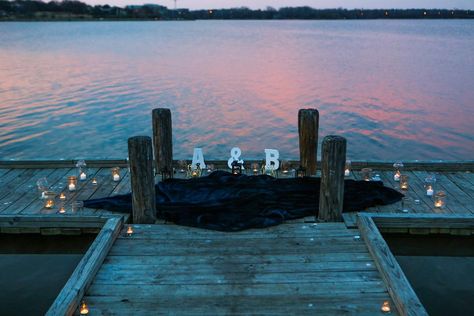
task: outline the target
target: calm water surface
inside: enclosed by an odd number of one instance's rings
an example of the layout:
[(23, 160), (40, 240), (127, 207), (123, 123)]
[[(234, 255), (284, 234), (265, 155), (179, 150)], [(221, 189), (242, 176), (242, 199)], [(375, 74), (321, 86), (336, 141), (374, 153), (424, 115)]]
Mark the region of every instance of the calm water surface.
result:
[(320, 135), (335, 133), (348, 137), (348, 156), (354, 159), (474, 159), (474, 21), (251, 21), (20, 23), (0, 23), (0, 159), (123, 158), (127, 156), (126, 141), (129, 136), (151, 134), (151, 108), (170, 107), (173, 113), (175, 158), (191, 158), (193, 147), (202, 147), (206, 158), (227, 159), (231, 147), (240, 146), (246, 158), (263, 158), (263, 148), (277, 148), (284, 158), (298, 158), (297, 113), (299, 108), (315, 107), (321, 111)]

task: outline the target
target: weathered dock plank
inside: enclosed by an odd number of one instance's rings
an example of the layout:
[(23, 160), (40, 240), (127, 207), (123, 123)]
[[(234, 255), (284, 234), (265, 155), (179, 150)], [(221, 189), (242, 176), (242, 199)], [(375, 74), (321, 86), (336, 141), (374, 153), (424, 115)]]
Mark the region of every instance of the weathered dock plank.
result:
[[(171, 225), (133, 225), (134, 233), (129, 238), (122, 231), (102, 265), (84, 298), (92, 312), (102, 315), (163, 314), (213, 314), (217, 315), (240, 314), (276, 315), (281, 314), (356, 315), (379, 314), (382, 303), (391, 300), (365, 244), (358, 238), (354, 238), (358, 231), (347, 229), (343, 223), (313, 224), (296, 223), (281, 225), (261, 230), (253, 230), (235, 233), (224, 233)], [(392, 314), (397, 316), (397, 311), (392, 308)]]

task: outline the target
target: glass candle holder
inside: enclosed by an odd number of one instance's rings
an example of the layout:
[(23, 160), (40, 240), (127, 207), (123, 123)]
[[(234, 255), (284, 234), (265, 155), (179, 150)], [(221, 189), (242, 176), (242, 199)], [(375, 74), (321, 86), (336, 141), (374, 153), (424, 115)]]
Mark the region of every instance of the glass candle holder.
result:
[(86, 162), (83, 160), (78, 160), (76, 164), (77, 171), (77, 175), (80, 181), (85, 181), (87, 178), (86, 166)]
[(408, 181), (409, 179), (408, 175), (404, 175), (402, 174), (399, 179), (400, 189), (403, 190), (408, 190), (409, 185)]
[(72, 192), (76, 190), (77, 186), (77, 177), (75, 176), (69, 176), (68, 179), (68, 190)]
[(280, 172), (283, 177), (288, 177), (290, 174), (290, 170), (291, 166), (289, 162), (287, 161), (282, 161), (280, 164)]
[(408, 213), (412, 207), (412, 200), (408, 197), (403, 197), (401, 201), (401, 212), (406, 213)]
[(87, 305), (84, 301), (82, 301), (79, 309), (80, 315), (88, 315), (89, 313), (89, 309)]
[(424, 185), (426, 191), (426, 195), (429, 196), (433, 196), (434, 194), (434, 186), (436, 182), (436, 178), (435, 175), (429, 175), (425, 178)]
[(208, 164), (206, 165), (207, 169), (207, 173), (209, 174), (211, 173), (215, 170), (215, 166), (212, 164)]
[(402, 174), (402, 170), (404, 166), (404, 164), (400, 161), (398, 161), (393, 164), (394, 169), (394, 173), (393, 177), (394, 181), (399, 181)]
[(44, 207), (47, 209), (52, 209), (55, 205), (55, 198), (56, 194), (54, 192), (50, 191), (46, 191), (44, 195), (45, 196), (44, 201)]
[(133, 233), (133, 229), (131, 225), (130, 224), (127, 228), (126, 232), (126, 236), (129, 237), (131, 237)]
[(233, 175), (241, 175), (242, 173), (242, 164), (237, 162), (238, 161), (233, 161), (231, 167), (232, 165), (232, 167), (231, 171)]
[(45, 177), (38, 179), (36, 182), (37, 188), (39, 193), (40, 199), (45, 199), (45, 192), (49, 190), (49, 185), (47, 179)]
[(253, 175), (258, 175), (260, 172), (260, 167), (258, 163), (252, 163), (251, 166), (251, 168)]
[(344, 177), (345, 176), (350, 176), (351, 170), (351, 162), (350, 160), (346, 160), (345, 165)]
[(121, 177), (120, 172), (120, 167), (113, 167), (115, 168), (111, 168), (111, 174), (114, 182), (120, 181)]
[(384, 313), (390, 313), (391, 311), (390, 305), (389, 301), (384, 301), (382, 305), (381, 306), (381, 311)]
[(71, 209), (72, 213), (78, 212), (83, 210), (84, 205), (83, 201), (73, 201), (71, 204)]
[(96, 178), (93, 178), (91, 181), (92, 185), (97, 185), (98, 183)]
[(62, 214), (66, 213), (66, 209), (65, 208), (64, 203), (61, 203), (59, 207), (59, 213)]
[(63, 201), (66, 200), (66, 194), (63, 192), (61, 192), (59, 196), (59, 199)]
[(188, 165), (188, 173), (189, 177), (193, 178), (197, 178), (201, 176), (201, 174), (202, 170), (201, 170), (199, 162), (198, 164), (197, 162), (195, 170), (194, 168), (193, 170), (191, 165)]
[(188, 164), (186, 160), (179, 160), (178, 163), (178, 172), (181, 173), (186, 173), (188, 168)]
[(444, 208), (446, 205), (446, 193), (443, 191), (438, 191), (434, 196), (434, 207), (437, 208)]
[(300, 165), (296, 171), (295, 176), (297, 178), (304, 178), (306, 175), (306, 168), (305, 168), (301, 166)]
[(370, 168), (365, 168), (361, 169), (361, 176), (364, 181), (371, 181), (372, 177), (372, 169)]

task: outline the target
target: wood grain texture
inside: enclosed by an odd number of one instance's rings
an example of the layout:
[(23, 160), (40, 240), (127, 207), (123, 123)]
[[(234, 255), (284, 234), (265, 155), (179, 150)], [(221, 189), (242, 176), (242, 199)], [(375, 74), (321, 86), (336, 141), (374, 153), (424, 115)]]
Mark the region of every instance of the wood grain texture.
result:
[[(380, 313), (380, 307), (383, 301), (391, 301), (383, 282), (363, 242), (355, 238), (356, 230), (348, 230), (343, 223), (308, 224), (296, 223), (236, 233), (225, 233), (172, 225), (133, 225), (134, 234), (129, 237), (122, 234), (116, 241), (84, 297), (90, 308), (91, 314), (104, 315), (186, 314), (193, 315), (285, 315), (291, 314), (306, 315), (374, 315)], [(391, 315), (399, 315), (394, 307)]]
[(319, 114), (318, 110), (314, 109), (301, 109), (298, 113), (298, 123), (299, 139), (300, 159), (300, 163), (302, 167), (306, 168), (307, 174), (310, 175), (315, 175), (317, 168), (317, 150), (318, 142), (319, 120)]
[(156, 219), (155, 183), (154, 182), (153, 163), (152, 142), (150, 137), (144, 136), (137, 136), (128, 139), (128, 147), (130, 163), (130, 173), (132, 193), (132, 205), (133, 211), (132, 215), (134, 223), (155, 223)]
[(380, 273), (386, 284), (389, 292), (395, 304), (400, 315), (407, 316), (420, 316), (424, 315), (428, 316), (428, 314), (415, 293), (399, 265), (379, 231), (373, 220), (369, 217), (359, 213), (358, 222), (358, 226), (360, 231)]
[(56, 315), (73, 315), (88, 287), (95, 276), (119, 232), (123, 223), (122, 217), (114, 217), (107, 221), (90, 247), (79, 263), (69, 279), (45, 315), (51, 316)]
[(346, 139), (339, 136), (332, 135), (324, 137), (322, 144), (321, 180), (320, 190), (319, 209), (318, 220), (323, 221), (342, 221), (342, 215), (344, 195), (344, 169), (346, 158)]
[(155, 158), (156, 168), (156, 173), (161, 173), (161, 170), (165, 169), (168, 170), (173, 170), (173, 158), (172, 135), (172, 118), (170, 109), (159, 108), (152, 111), (153, 139), (154, 154)]

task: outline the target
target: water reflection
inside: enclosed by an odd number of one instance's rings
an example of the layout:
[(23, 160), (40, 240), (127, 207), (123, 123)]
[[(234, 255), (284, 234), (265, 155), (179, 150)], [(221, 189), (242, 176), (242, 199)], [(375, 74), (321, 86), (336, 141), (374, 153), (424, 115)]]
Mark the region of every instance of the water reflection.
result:
[(170, 107), (173, 113), (175, 158), (190, 158), (193, 147), (203, 147), (206, 158), (226, 158), (231, 147), (240, 146), (246, 159), (263, 157), (263, 148), (278, 148), (285, 159), (298, 157), (297, 112), (299, 108), (317, 107), (321, 112), (320, 135), (335, 133), (347, 137), (349, 156), (354, 159), (474, 159), (473, 110), (474, 63), (471, 53), (474, 47), (473, 21), (322, 21), (200, 22), (40, 23), (7, 23), (1, 25), (0, 46), (0, 158), (122, 158), (126, 156), (126, 139), (132, 135), (151, 134), (151, 108)]

